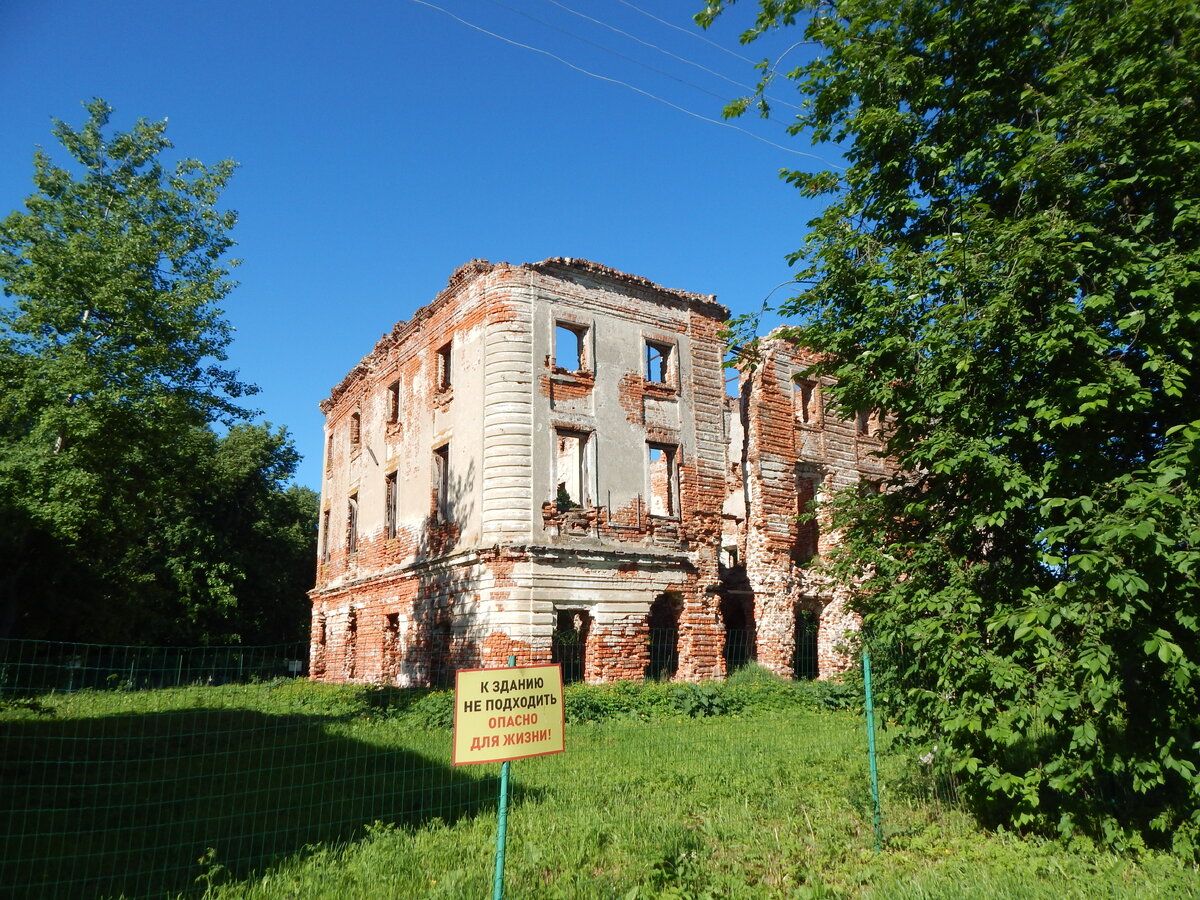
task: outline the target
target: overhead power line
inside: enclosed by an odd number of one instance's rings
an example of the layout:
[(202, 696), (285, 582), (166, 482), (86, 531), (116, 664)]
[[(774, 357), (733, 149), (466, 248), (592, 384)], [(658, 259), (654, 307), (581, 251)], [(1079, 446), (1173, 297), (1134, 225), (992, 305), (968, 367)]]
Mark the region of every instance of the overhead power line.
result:
[(620, 86), (693, 118), (739, 132), (753, 139), (785, 152), (815, 160), (825, 166), (841, 171), (845, 168), (832, 163), (817, 155), (780, 144), (737, 125), (697, 113), (623, 80), (590, 71), (551, 52), (502, 35), (476, 24), (428, 0), (411, 0), (411, 2), (433, 9), (476, 31), (503, 42), (547, 57), (579, 73), (595, 79)]
[[(694, 67), (737, 87), (751, 92), (755, 90), (752, 86), (745, 84), (703, 65), (636, 36), (601, 20), (571, 8), (555, 0), (546, 0), (551, 4), (571, 14), (600, 26), (678, 61)], [(800, 106), (782, 101), (773, 101), (796, 110), (800, 110)]]
[(640, 8), (627, 0), (617, 0), (623, 5), (659, 23), (702, 41), (722, 51), (753, 65), (758, 61), (730, 49), (690, 29), (685, 28), (654, 15)]
[(493, 5), (528, 19), (538, 24), (567, 35), (588, 45), (626, 61), (701, 92), (720, 101), (725, 100), (721, 95), (672, 74), (635, 58), (579, 35), (567, 29), (539, 18), (523, 10), (517, 9), (497, 0), (487, 0)]

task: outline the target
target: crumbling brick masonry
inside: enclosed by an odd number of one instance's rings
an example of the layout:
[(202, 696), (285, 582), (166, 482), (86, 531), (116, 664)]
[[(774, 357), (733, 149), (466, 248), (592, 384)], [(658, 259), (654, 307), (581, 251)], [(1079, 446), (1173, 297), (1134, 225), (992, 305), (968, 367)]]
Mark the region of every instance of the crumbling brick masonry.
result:
[(511, 653), (520, 663), (562, 661), (567, 676), (596, 682), (652, 676), (693, 680), (723, 676), (731, 667), (753, 658), (779, 673), (826, 677), (845, 669), (844, 637), (857, 625), (838, 588), (811, 575), (809, 562), (834, 540), (822, 522), (798, 524), (806, 502), (834, 488), (887, 474), (870, 416), (851, 423), (831, 418), (821, 404), (821, 385), (796, 380), (809, 358), (786, 341), (767, 340), (760, 365), (741, 377), (741, 398), (725, 397), (721, 328), (728, 312), (713, 297), (669, 289), (585, 260), (555, 258), (521, 266), (475, 260), (458, 269), (434, 301), (384, 336), (323, 403), (326, 440), (317, 584), (313, 591), (311, 675), (320, 680), (446, 685), (457, 668), (503, 665)]

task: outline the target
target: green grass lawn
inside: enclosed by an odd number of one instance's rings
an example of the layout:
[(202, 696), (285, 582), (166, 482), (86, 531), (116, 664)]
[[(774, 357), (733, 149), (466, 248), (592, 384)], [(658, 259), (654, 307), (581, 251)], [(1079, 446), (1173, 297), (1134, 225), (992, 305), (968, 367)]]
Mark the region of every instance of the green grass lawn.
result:
[[(0, 712), (0, 815), (8, 824), (0, 870), (0, 896), (63, 897), (208, 895), (214, 898), (490, 898), (498, 766), (450, 767), (450, 732), (437, 725), (445, 699), (294, 682), (259, 685), (42, 696)], [(649, 722), (635, 712), (567, 727), (567, 753), (513, 763), (506, 893), (507, 898), (1003, 898), (1200, 897), (1200, 874), (1172, 856), (1147, 853), (1135, 859), (984, 832), (951, 806), (918, 801), (901, 792), (901, 760), (883, 754), (885, 851), (875, 852), (861, 717), (851, 714), (778, 704), (765, 711), (745, 702), (740, 714), (691, 719), (665, 710)]]

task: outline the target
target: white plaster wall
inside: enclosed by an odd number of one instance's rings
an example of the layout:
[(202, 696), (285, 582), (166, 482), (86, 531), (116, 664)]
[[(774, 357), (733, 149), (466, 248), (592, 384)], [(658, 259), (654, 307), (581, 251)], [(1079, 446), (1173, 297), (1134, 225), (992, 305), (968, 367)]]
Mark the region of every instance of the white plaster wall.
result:
[(673, 399), (651, 400), (633, 422), (620, 400), (622, 377), (644, 373), (644, 346), (647, 338), (676, 346), (677, 379), (684, 385), (692, 379), (692, 345), (687, 335), (687, 311), (607, 290), (596, 284), (567, 286), (569, 290), (557, 290), (563, 283), (543, 278), (533, 309), (533, 357), (539, 377), (548, 375), (545, 358), (553, 358), (555, 325), (562, 318), (588, 325), (595, 383), (590, 402), (551, 404), (536, 378), (533, 401), (532, 488), (533, 532), (543, 538), (540, 505), (555, 498), (555, 481), (553, 468), (555, 428), (566, 428), (590, 433), (589, 457), (592, 503), (617, 511), (632, 505), (641, 494), (644, 512), (648, 490), (647, 451), (647, 425), (659, 428), (660, 439), (679, 445), (680, 459), (691, 460), (695, 453), (695, 432), (690, 394), (683, 389)]

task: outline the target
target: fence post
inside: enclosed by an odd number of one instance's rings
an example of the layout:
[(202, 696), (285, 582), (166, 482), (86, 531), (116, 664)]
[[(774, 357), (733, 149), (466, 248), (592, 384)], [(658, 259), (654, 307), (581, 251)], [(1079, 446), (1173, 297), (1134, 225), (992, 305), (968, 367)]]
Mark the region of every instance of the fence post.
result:
[(870, 779), (873, 807), (873, 818), (876, 852), (882, 850), (883, 840), (880, 810), (875, 732), (873, 694), (871, 676), (870, 655), (865, 643), (862, 652), (862, 660), (864, 679), (864, 691)]
[[(501, 765), (499, 790), (497, 843), (495, 859), (495, 870), (493, 888), (493, 900), (503, 900), (504, 888), (504, 871), (505, 861), (510, 761), (504, 760)], [(508, 666), (513, 668), (516, 664), (516, 656), (511, 654), (508, 658)]]

